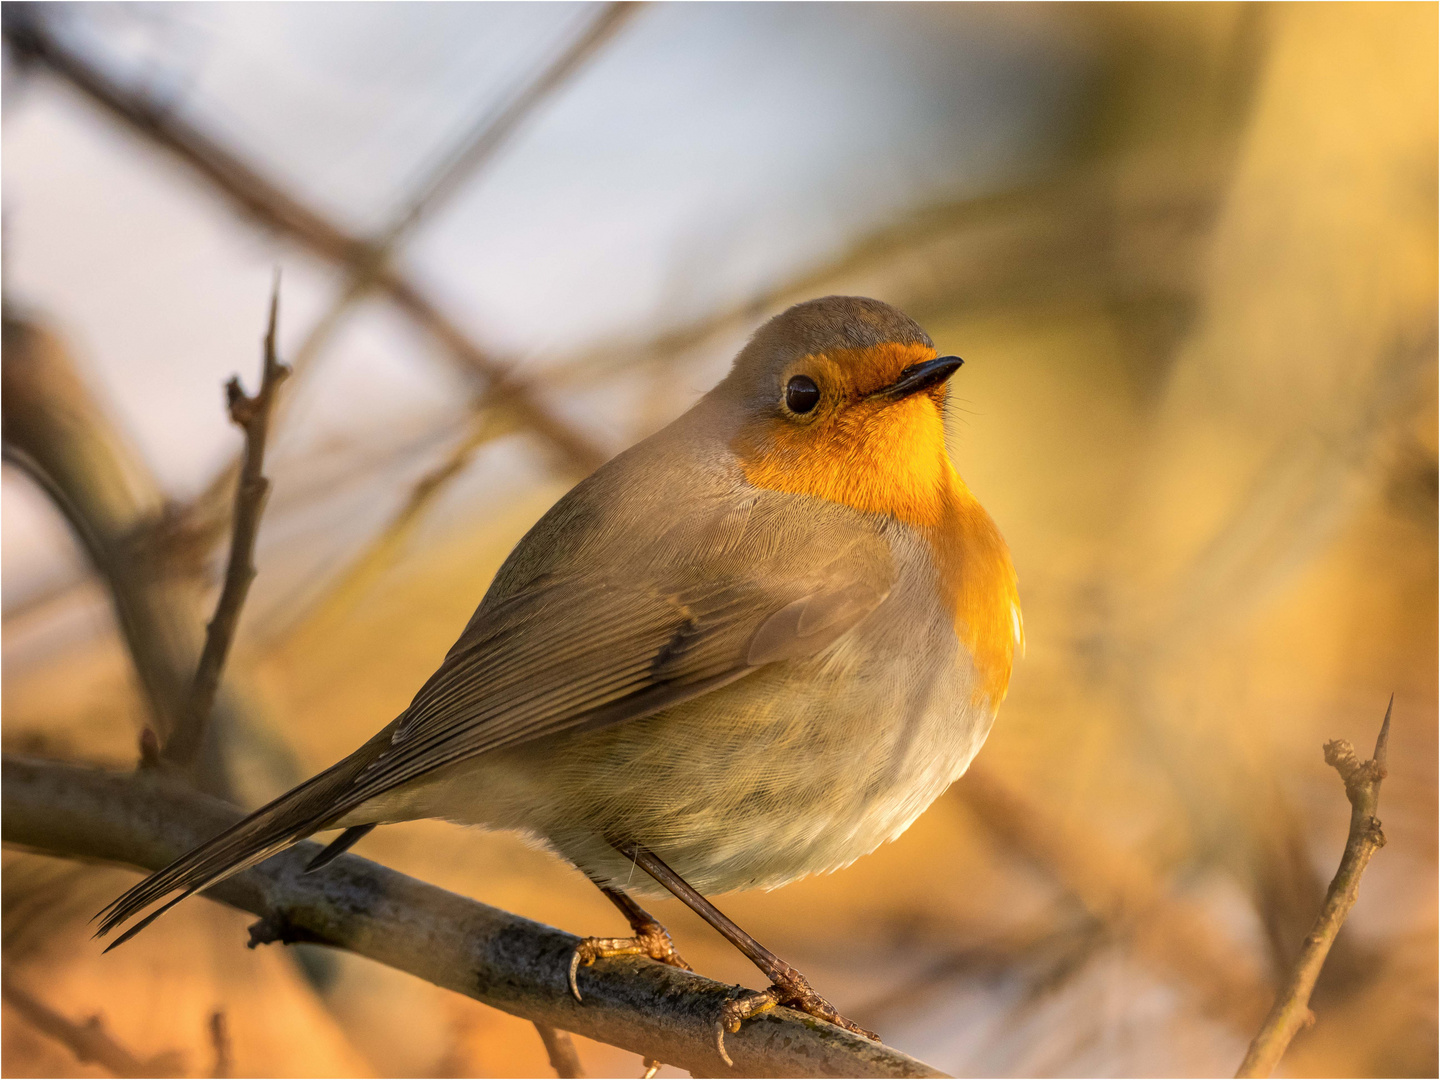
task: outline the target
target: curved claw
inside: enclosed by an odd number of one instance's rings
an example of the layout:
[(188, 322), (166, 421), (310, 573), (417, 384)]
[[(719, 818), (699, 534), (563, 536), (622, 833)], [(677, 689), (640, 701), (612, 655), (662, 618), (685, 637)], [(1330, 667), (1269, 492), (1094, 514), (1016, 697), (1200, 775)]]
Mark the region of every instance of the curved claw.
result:
[(813, 991), (803, 977), (795, 973), (794, 985), (786, 986), (775, 984), (763, 991), (746, 991), (723, 1004), (717, 1024), (717, 1050), (728, 1065), (734, 1065), (723, 1047), (724, 1032), (737, 1033), (743, 1022), (779, 1005), (788, 1006), (857, 1034), (878, 1042), (879, 1036), (842, 1016), (828, 1002)]
[(577, 1002), (583, 1000), (579, 990), (577, 977), (580, 960), (579, 948), (577, 948), (572, 954), (571, 960), (568, 971), (568, 980), (571, 991)]
[(642, 1059), (644, 1070), (641, 1080), (652, 1080), (662, 1066), (662, 1062), (658, 1059), (646, 1057)]
[(570, 989), (577, 1001), (583, 1000), (578, 987), (577, 973), (580, 965), (590, 966), (596, 959), (627, 955), (644, 955), (661, 963), (688, 971), (693, 970), (676, 951), (667, 933), (657, 923), (631, 938), (584, 938), (577, 945), (571, 957), (568, 975)]
[(721, 1058), (727, 1066), (733, 1068), (735, 1064), (726, 1051), (724, 1043), (725, 1027), (724, 1019), (717, 1019), (715, 1026), (716, 1048)]
[(577, 1002), (583, 1000), (578, 985), (577, 974), (582, 961), (588, 966), (593, 962), (593, 957), (587, 956), (586, 943), (582, 941), (575, 949), (572, 954), (568, 974), (569, 986)]
[(724, 1003), (716, 1023), (716, 1048), (726, 1065), (733, 1068), (734, 1064), (724, 1046), (725, 1032), (738, 1033), (743, 1021), (773, 1007), (776, 1002), (776, 989), (773, 987), (765, 991), (746, 990), (738, 985), (733, 992), (739, 992), (739, 996), (733, 997)]

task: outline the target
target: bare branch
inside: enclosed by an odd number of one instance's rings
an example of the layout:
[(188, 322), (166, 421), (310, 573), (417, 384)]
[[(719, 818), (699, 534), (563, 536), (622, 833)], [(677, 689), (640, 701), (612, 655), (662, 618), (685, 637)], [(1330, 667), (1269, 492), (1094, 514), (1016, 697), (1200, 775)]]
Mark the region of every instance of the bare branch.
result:
[(507, 102), (472, 125), (456, 146), (419, 186), (416, 194), (372, 247), (382, 253), (389, 250), (428, 213), (450, 196), (481, 167), (493, 159), (496, 152), (538, 105), (576, 73), (614, 34), (640, 5), (622, 0), (604, 4), (576, 39), (540, 71)]
[[(207, 133), (143, 94), (122, 86), (55, 39), (35, 16), (7, 9), (3, 35), (20, 60), (39, 63), (155, 145), (171, 153), (207, 179), (241, 211), (326, 260), (346, 268), (377, 264), (372, 245), (337, 225)], [(609, 455), (542, 402), (528, 383), (509, 377), (509, 365), (482, 348), (449, 319), (420, 287), (396, 269), (380, 265), (375, 273), (375, 284), (440, 343), (465, 372), (477, 377), (487, 386), (503, 384), (504, 405), (557, 450), (571, 472), (587, 475)]]
[(536, 1020), (535, 1026), (545, 1046), (550, 1063), (556, 1074), (562, 1080), (585, 1077), (573, 1040), (569, 1033)]
[(63, 1045), (82, 1063), (93, 1063), (118, 1077), (172, 1077), (184, 1075), (183, 1058), (178, 1052), (167, 1052), (148, 1059), (139, 1058), (118, 1042), (106, 1031), (99, 1015), (92, 1016), (82, 1023), (72, 1021), (15, 984), (7, 977), (0, 981), (0, 993), (5, 1001), (38, 1030)]
[[(417, 193), (402, 205), (387, 228), (355, 249), (360, 255), (348, 264), (348, 278), (330, 306), (312, 326), (292, 356), (291, 367), (302, 378), (339, 327), (348, 311), (381, 280), (397, 248), (414, 228), (490, 160), (530, 113), (579, 69), (608, 40), (638, 5), (627, 2), (607, 3), (574, 42), (533, 77), (507, 103), (487, 113), (467, 130), (461, 140), (417, 186)], [(238, 460), (223, 468), (195, 501), (202, 508), (215, 502), (229, 488), (240, 466)], [(469, 357), (472, 368), (476, 359), (467, 340), (454, 355)], [(562, 443), (568, 445), (569, 431), (557, 433)], [(444, 319), (438, 312), (430, 312), (421, 318)], [(571, 447), (583, 457), (584, 447)]]
[(65, 519), (109, 593), (118, 628), (130, 654), (153, 724), (166, 737), (178, 724), (186, 683), (198, 650), (198, 640), (187, 610), (193, 587), (170, 565), (158, 565), (139, 542), (161, 514), (164, 503), (158, 484), (90, 390), (65, 342), (38, 322), (6, 310), (3, 322), (3, 385), (0, 389), (0, 406), (3, 410), (4, 458), (38, 484)]
[(277, 274), (271, 299), (260, 389), (253, 397), (245, 395), (237, 375), (226, 386), (230, 420), (244, 430), (245, 446), (243, 463), (235, 492), (231, 547), (223, 586), (214, 614), (207, 627), (205, 641), (180, 722), (162, 751), (162, 759), (187, 770), (198, 760), (223, 669), (251, 582), (257, 574), (253, 559), (260, 522), (270, 485), (263, 473), (264, 450), (277, 390), (290, 371), (277, 359), (276, 344), (280, 279)]
[[(736, 1067), (728, 1069), (715, 1050), (714, 1023), (734, 988), (676, 968), (635, 957), (602, 960), (580, 972), (585, 1001), (577, 1003), (567, 984), (568, 961), (579, 941), (575, 936), (464, 898), (351, 855), (343, 855), (320, 872), (304, 873), (320, 846), (309, 841), (213, 887), (206, 895), (262, 917), (259, 940), (310, 941), (347, 949), (518, 1016), (596, 1039), (708, 1076), (796, 1076), (935, 1077), (943, 1074), (900, 1052), (781, 1007), (762, 1014), (726, 1040)], [(129, 775), (5, 755), (1, 783), (3, 841), (63, 856), (96, 858), (155, 869), (235, 822), (241, 815), (236, 808), (151, 772)]]
[(1315, 1021), (1309, 1007), (1310, 996), (1336, 936), (1357, 899), (1361, 877), (1375, 851), (1386, 843), (1377, 814), (1381, 782), (1385, 779), (1393, 694), (1371, 759), (1361, 762), (1348, 740), (1332, 740), (1324, 746), (1325, 761), (1341, 775), (1352, 810), (1348, 835), (1340, 866), (1330, 884), (1321, 909), (1297, 959), (1270, 1012), (1250, 1046), (1236, 1076), (1241, 1077), (1270, 1077), (1297, 1032)]

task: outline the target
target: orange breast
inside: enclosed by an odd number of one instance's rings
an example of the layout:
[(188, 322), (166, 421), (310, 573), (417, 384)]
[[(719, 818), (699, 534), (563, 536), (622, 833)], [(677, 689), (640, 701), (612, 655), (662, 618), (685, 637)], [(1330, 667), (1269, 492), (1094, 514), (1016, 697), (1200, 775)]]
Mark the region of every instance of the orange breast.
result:
[(989, 515), (956, 475), (953, 498), (941, 522), (922, 530), (931, 546), (947, 601), (954, 615), (957, 635), (969, 650), (977, 670), (977, 698), (983, 695), (993, 709), (998, 707), (1007, 691), (1016, 649), (1024, 644), (1016, 577), (1008, 548)]
[(758, 487), (820, 497), (869, 513), (884, 514), (915, 527), (930, 545), (945, 606), (953, 615), (956, 635), (969, 652), (978, 673), (975, 700), (996, 709), (1006, 694), (1016, 647), (1023, 642), (1016, 579), (1008, 549), (996, 526), (954, 470), (945, 449), (943, 419), (935, 402), (922, 395), (888, 406), (859, 403), (841, 412), (822, 428), (804, 428), (779, 419), (763, 419), (746, 426), (732, 444), (748, 480)]

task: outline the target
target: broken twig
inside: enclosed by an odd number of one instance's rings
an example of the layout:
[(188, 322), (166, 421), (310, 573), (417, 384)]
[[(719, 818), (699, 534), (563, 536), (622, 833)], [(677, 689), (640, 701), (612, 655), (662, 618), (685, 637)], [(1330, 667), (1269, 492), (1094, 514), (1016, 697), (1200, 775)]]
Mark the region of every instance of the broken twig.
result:
[(1386, 843), (1376, 812), (1381, 783), (1385, 777), (1393, 694), (1371, 760), (1360, 761), (1348, 740), (1327, 741), (1324, 748), (1325, 761), (1340, 773), (1352, 809), (1348, 838), (1339, 869), (1330, 884), (1325, 900), (1298, 958), (1238, 1071), (1237, 1077), (1270, 1077), (1297, 1032), (1315, 1021), (1309, 1007), (1310, 996), (1333, 942), (1358, 896), (1361, 877), (1374, 852)]

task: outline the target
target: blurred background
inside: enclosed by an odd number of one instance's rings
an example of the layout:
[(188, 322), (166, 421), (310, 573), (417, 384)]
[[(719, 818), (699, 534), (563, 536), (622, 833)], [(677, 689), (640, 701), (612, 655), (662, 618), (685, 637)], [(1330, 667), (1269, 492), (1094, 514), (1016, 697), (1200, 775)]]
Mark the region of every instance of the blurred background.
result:
[[(252, 806), (347, 752), (401, 710), (459, 632), (509, 548), (568, 485), (691, 405), (760, 322), (797, 300), (836, 292), (898, 304), (967, 365), (955, 383), (951, 456), (1008, 538), (1019, 572), (1029, 648), (977, 765), (902, 838), (838, 874), (720, 903), (848, 1014), (898, 1047), (958, 1076), (1230, 1075), (1308, 928), (1343, 846), (1349, 807), (1320, 746), (1343, 736), (1368, 753), (1392, 691), (1395, 715), (1381, 813), (1387, 835), (1282, 1070), (1293, 1075), (1437, 1075), (1436, 6), (1429, 4), (655, 4), (5, 4), (4, 68), (3, 740), (6, 750), (129, 768), (146, 725), (162, 729), (219, 587), (240, 436), (226, 419), (221, 385), (235, 371), (254, 389), (272, 275), (282, 268), (280, 352), (293, 365), (266, 463), (275, 485), (203, 775), (205, 787)], [(45, 1032), (45, 1017), (91, 1018), (157, 1075), (548, 1076), (545, 1051), (532, 1025), (366, 961), (305, 946), (245, 950), (245, 915), (196, 900), (103, 959), (84, 924), (134, 872), (4, 852), (5, 1076), (107, 1075)], [(450, 889), (581, 934), (621, 933), (618, 915), (579, 873), (516, 839), (430, 822), (378, 829), (358, 851)], [(758, 973), (676, 902), (654, 907), (698, 971), (755, 986)], [(111, 570), (104, 579), (12, 446), (59, 478)], [(635, 1055), (577, 1039), (589, 1075), (640, 1075)]]

